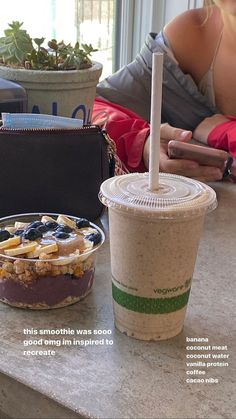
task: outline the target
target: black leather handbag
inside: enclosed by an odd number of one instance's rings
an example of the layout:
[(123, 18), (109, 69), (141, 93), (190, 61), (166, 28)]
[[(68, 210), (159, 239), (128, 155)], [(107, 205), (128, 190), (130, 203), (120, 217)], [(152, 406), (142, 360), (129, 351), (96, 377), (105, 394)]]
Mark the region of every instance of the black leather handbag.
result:
[(18, 129), (0, 128), (0, 216), (31, 212), (46, 212), (67, 214), (94, 220), (100, 216), (103, 210), (103, 206), (97, 197), (101, 183), (110, 176), (114, 175), (114, 144), (105, 131), (98, 126), (89, 126), (67, 129), (50, 128)]

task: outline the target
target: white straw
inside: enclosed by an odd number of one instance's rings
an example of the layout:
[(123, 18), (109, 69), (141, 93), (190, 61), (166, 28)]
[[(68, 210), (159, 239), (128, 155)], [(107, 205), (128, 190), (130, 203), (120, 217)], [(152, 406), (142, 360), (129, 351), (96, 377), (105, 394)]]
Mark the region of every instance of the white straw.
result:
[(163, 53), (153, 53), (152, 60), (152, 76), (151, 99), (151, 106), (150, 129), (150, 140), (149, 163), (149, 189), (152, 191), (158, 190), (159, 186), (159, 170), (160, 148), (160, 136), (161, 114), (162, 92), (162, 84), (163, 62)]

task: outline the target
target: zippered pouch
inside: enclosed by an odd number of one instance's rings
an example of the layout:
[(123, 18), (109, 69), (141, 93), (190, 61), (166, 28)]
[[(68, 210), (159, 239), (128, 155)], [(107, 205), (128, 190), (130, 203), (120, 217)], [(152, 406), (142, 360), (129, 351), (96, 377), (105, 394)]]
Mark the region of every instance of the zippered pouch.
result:
[(98, 194), (101, 183), (110, 176), (114, 175), (114, 168), (115, 164), (113, 143), (104, 130), (95, 125), (91, 125), (80, 127), (70, 127), (56, 128), (52, 127), (40, 128), (21, 128), (8, 128), (5, 123), (0, 130), (0, 177), (1, 181), (0, 194), (0, 216), (31, 212), (44, 212), (61, 213), (83, 217), (94, 220), (102, 214), (103, 207), (98, 198)]
[(5, 128), (17, 129), (24, 128), (24, 129), (31, 128), (79, 128), (83, 126), (83, 120), (79, 119), (43, 114), (18, 113), (8, 113), (2, 112), (2, 126)]

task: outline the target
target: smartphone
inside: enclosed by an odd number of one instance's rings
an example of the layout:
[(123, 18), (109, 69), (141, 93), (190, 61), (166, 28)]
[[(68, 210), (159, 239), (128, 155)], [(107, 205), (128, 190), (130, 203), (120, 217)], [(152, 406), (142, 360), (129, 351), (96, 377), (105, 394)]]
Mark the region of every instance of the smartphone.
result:
[(170, 140), (168, 144), (168, 154), (171, 159), (182, 159), (193, 160), (201, 165), (212, 166), (217, 167), (224, 171), (225, 173), (229, 171), (233, 162), (233, 159), (227, 151), (207, 147), (193, 144), (186, 143), (174, 140)]

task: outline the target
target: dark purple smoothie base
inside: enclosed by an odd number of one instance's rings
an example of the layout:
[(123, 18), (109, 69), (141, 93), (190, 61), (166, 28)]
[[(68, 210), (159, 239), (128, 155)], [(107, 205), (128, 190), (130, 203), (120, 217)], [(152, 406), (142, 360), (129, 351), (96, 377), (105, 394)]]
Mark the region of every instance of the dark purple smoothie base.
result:
[[(24, 307), (33, 308), (52, 308), (55, 306), (66, 306), (80, 300), (88, 294), (93, 284), (94, 272), (94, 268), (85, 272), (84, 275), (79, 278), (69, 274), (54, 276), (40, 276), (26, 287), (19, 283), (9, 279), (4, 280), (0, 282), (0, 301), (24, 308)], [(68, 298), (68, 302), (64, 301)], [(34, 306), (36, 307), (30, 307), (30, 305)]]

